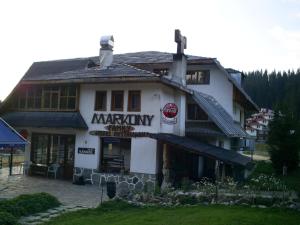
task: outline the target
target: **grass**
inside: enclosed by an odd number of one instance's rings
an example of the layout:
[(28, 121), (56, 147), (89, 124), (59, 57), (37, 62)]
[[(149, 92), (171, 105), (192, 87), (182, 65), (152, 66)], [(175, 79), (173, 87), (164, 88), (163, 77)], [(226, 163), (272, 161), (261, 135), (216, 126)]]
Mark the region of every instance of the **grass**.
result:
[[(299, 225), (300, 219), (300, 215), (297, 211), (278, 209), (262, 209), (238, 206), (222, 206), (218, 205), (186, 207), (166, 208), (151, 207), (147, 208), (131, 207), (124, 207), (125, 202), (119, 207), (117, 202), (112, 202), (108, 208), (104, 206), (96, 209), (91, 209), (83, 210), (71, 213), (66, 213), (44, 224), (51, 225), (85, 225), (89, 224), (96, 225), (174, 225), (241, 225), (265, 225), (269, 224), (276, 225)], [(114, 203), (116, 207), (113, 206)]]

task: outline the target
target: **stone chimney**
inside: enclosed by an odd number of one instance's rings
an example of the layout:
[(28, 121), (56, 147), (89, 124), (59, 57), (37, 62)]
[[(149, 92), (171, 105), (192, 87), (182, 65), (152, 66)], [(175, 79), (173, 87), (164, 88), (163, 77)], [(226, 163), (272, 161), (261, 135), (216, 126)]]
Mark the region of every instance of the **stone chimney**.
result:
[(186, 85), (186, 80), (187, 62), (187, 58), (185, 54), (184, 53), (184, 49), (186, 49), (186, 37), (181, 35), (180, 30), (175, 30), (175, 41), (177, 44), (177, 53), (173, 55), (172, 75), (172, 80), (173, 80), (183, 85)]
[(100, 65), (100, 69), (106, 69), (112, 64), (113, 60), (113, 55), (114, 39), (112, 35), (108, 35), (110, 36), (102, 36), (100, 42), (100, 46), (101, 46), (99, 55)]

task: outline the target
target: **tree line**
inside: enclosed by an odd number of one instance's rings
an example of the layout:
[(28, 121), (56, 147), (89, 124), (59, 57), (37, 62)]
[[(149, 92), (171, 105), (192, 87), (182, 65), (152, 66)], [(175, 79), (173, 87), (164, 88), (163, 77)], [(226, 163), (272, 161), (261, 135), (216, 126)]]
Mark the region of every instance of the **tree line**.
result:
[(300, 68), (296, 71), (292, 70), (284, 71), (276, 71), (268, 72), (267, 70), (263, 71), (256, 71), (248, 72), (244, 73), (245, 77), (243, 82), (243, 86), (245, 90), (252, 98), (256, 102), (259, 107), (263, 108), (267, 108), (275, 110), (288, 111), (294, 114), (294, 116), (300, 119)]

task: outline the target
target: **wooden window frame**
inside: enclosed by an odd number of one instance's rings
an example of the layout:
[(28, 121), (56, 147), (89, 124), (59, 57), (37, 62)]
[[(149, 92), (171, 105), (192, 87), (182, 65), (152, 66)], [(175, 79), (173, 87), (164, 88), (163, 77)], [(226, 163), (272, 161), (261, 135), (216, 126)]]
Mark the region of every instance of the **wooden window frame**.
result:
[[(107, 109), (107, 91), (96, 91), (95, 94), (95, 99), (94, 110), (97, 111), (106, 111)], [(104, 97), (105, 101), (104, 104), (104, 108), (98, 108), (97, 105), (98, 107), (97, 102), (97, 93), (100, 93), (105, 95)]]
[[(124, 109), (124, 91), (122, 90), (114, 90), (112, 91), (111, 92), (111, 111), (123, 111)], [(115, 102), (114, 93), (119, 93), (117, 92), (122, 93), (122, 102), (121, 106), (122, 104), (121, 108), (115, 108)]]
[[(141, 91), (139, 90), (129, 90), (128, 93), (128, 100), (127, 111), (130, 112), (140, 112), (141, 110)], [(131, 108), (132, 98), (132, 94), (134, 94), (135, 93), (139, 93), (139, 101), (138, 105), (139, 104), (137, 109), (133, 109)]]

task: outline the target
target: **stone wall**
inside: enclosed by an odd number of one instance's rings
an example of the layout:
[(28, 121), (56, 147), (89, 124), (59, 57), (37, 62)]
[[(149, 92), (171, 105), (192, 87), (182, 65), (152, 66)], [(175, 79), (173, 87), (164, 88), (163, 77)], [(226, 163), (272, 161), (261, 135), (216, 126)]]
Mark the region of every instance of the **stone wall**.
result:
[(135, 192), (145, 192), (145, 191), (149, 192), (154, 191), (156, 183), (156, 175), (151, 174), (137, 173), (131, 173), (127, 175), (122, 174), (108, 173), (98, 172), (94, 170), (82, 168), (76, 168), (77, 172), (83, 169), (83, 175), (86, 182), (91, 182), (92, 184), (102, 186), (100, 185), (106, 186), (107, 181), (108, 182), (115, 182), (116, 184), (117, 190), (117, 195), (120, 197), (125, 197), (129, 194)]

